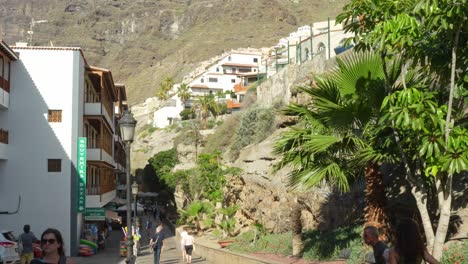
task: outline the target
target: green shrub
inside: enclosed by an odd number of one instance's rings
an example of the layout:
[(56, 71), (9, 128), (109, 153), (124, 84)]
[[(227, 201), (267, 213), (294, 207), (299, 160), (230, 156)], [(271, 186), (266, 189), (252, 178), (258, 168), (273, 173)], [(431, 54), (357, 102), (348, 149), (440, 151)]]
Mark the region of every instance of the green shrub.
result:
[(221, 102), (216, 104), (218, 104), (218, 107), (219, 111), (218, 115), (224, 115), (226, 114), (228, 109), (227, 108), (227, 104), (225, 102)]
[(218, 127), (214, 133), (208, 136), (204, 147), (204, 151), (210, 153), (218, 150), (224, 152), (228, 148), (232, 141), (234, 137), (239, 124), (241, 115), (238, 113), (230, 116)]
[(256, 107), (252, 107), (242, 114), (239, 126), (236, 132), (235, 137), (230, 147), (231, 157), (233, 160), (237, 158), (242, 148), (251, 144), (260, 142), (269, 136), (272, 132), (274, 128), (274, 120), (275, 116), (272, 108), (268, 108)]
[(452, 243), (448, 247), (444, 247), (443, 251), (443, 255), (440, 263), (443, 264), (457, 264), (468, 263), (468, 242), (456, 241)]
[(199, 132), (199, 121), (197, 120), (188, 120), (180, 123), (177, 130), (178, 134), (174, 139), (174, 146), (176, 147), (180, 144), (189, 145), (197, 143), (198, 145), (201, 138), (201, 136)]
[(178, 179), (173, 179), (170, 173), (174, 166), (178, 163), (177, 152), (175, 148), (166, 151), (162, 151), (157, 153), (152, 157), (148, 161), (150, 165), (151, 165), (155, 172), (157, 177), (165, 181), (167, 185), (171, 187), (175, 187), (176, 181)]
[(255, 243), (255, 231), (251, 230), (247, 232), (242, 234), (236, 238), (234, 243), (228, 246), (230, 250), (243, 253), (258, 252), (265, 252), (278, 254), (285, 255), (292, 255), (292, 233), (274, 234), (267, 234), (260, 237)]
[(140, 138), (144, 138), (150, 135), (156, 131), (158, 129), (149, 124), (145, 124), (140, 130), (139, 136)]
[(207, 123), (207, 128), (209, 129), (213, 129), (216, 125), (216, 120), (214, 119), (209, 119)]
[(328, 231), (323, 232), (316, 230), (308, 231), (303, 234), (303, 240), (304, 244), (303, 257), (307, 259), (318, 260), (329, 260), (338, 258), (341, 251), (345, 249), (351, 249), (351, 257), (356, 257), (363, 249), (361, 236), (362, 230), (361, 226), (351, 226), (349, 227), (343, 227)]
[(196, 118), (196, 114), (194, 110), (191, 108), (185, 108), (185, 109), (181, 111), (179, 115), (180, 115), (181, 119), (184, 120), (194, 119)]

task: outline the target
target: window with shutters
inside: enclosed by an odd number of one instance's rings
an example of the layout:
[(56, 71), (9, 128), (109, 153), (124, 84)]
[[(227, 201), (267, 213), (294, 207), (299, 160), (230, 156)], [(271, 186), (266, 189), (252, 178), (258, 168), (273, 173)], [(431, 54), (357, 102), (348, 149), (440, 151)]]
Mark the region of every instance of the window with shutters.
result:
[(48, 113), (48, 122), (62, 122), (62, 110), (49, 110)]
[(48, 168), (48, 172), (61, 172), (61, 159), (48, 159), (48, 165), (47, 163)]

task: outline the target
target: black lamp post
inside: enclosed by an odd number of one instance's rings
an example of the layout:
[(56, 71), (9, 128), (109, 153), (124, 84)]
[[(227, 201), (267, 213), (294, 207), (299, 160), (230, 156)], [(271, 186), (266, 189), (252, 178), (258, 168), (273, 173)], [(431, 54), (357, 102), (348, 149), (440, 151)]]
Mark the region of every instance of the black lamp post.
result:
[(127, 110), (119, 121), (120, 130), (122, 139), (125, 143), (126, 161), (126, 189), (127, 193), (126, 198), (127, 213), (126, 211), (127, 219), (127, 236), (126, 251), (127, 255), (126, 262), (129, 263), (132, 261), (132, 253), (133, 243), (131, 219), (131, 198), (130, 173), (130, 145), (134, 139), (135, 128), (137, 121), (133, 117), (129, 111)]
[(134, 198), (134, 222), (136, 228), (136, 226), (138, 221), (137, 214), (137, 200), (138, 188), (138, 184), (135, 178), (135, 180), (131, 186), (132, 191)]

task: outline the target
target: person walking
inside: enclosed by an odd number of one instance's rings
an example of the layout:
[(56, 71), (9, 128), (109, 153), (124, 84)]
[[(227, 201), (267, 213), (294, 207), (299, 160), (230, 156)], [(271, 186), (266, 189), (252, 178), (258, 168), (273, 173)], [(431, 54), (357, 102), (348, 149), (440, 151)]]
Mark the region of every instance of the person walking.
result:
[(373, 248), (375, 262), (373, 263), (378, 264), (386, 264), (388, 261), (388, 247), (386, 244), (379, 240), (379, 234), (378, 229), (374, 226), (368, 226), (364, 228), (364, 232), (363, 237), (365, 243)]
[(147, 237), (150, 238), (151, 238), (152, 226), (152, 222), (150, 218), (149, 216), (146, 222), (146, 227)]
[(419, 228), (416, 222), (411, 219), (405, 219), (399, 223), (396, 229), (396, 240), (395, 247), (390, 249), (389, 258), (389, 264), (418, 264), (423, 263), (423, 260), (430, 264), (440, 264), (427, 250), (420, 233)]
[(162, 223), (161, 222), (156, 229), (156, 231), (151, 238), (149, 247), (152, 249), (154, 256), (154, 264), (159, 264), (160, 262), (161, 253), (163, 249), (165, 241), (165, 232), (164, 232)]
[(21, 234), (19, 238), (19, 243), (21, 243), (22, 247), (22, 251), (20, 255), (20, 263), (23, 264), (29, 264), (32, 260), (34, 258), (33, 249), (33, 243), (36, 243), (40, 241), (36, 238), (36, 237), (33, 232), (30, 231), (30, 225), (26, 224), (23, 228), (24, 233)]
[(33, 259), (30, 264), (45, 264), (43, 263), (52, 264), (72, 264), (70, 260), (66, 258), (64, 249), (64, 245), (62, 235), (57, 229), (49, 228), (42, 233), (41, 238), (41, 246), (43, 253), (42, 258), (38, 259)]
[(184, 227), (183, 230), (180, 235), (181, 239), (180, 240), (180, 246), (182, 254), (183, 260), (185, 262), (187, 261), (187, 257), (185, 248), (185, 244), (184, 240), (187, 235), (188, 235), (187, 228), (188, 227)]
[(187, 258), (186, 263), (192, 264), (192, 253), (195, 249), (193, 233), (191, 232), (187, 234), (184, 239), (184, 245), (186, 253)]

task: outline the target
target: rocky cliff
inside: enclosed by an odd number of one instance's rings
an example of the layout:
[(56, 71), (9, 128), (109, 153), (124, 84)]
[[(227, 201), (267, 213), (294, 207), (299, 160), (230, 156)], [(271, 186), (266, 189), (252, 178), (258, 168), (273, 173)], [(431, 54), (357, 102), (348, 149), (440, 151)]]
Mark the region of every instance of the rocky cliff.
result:
[(131, 104), (143, 102), (147, 98), (153, 96), (161, 80), (167, 77), (172, 77), (178, 82), (200, 62), (220, 54), (224, 51), (242, 47), (261, 47), (275, 45), (280, 38), (295, 30), (298, 26), (324, 20), (328, 16), (333, 17), (340, 12), (345, 0), (256, 0), (117, 0), (0, 0), (0, 38), (12, 45), (19, 41), (28, 42), (33, 45), (76, 46), (82, 47), (89, 63), (108, 68), (112, 70), (116, 81), (127, 84), (129, 100)]

